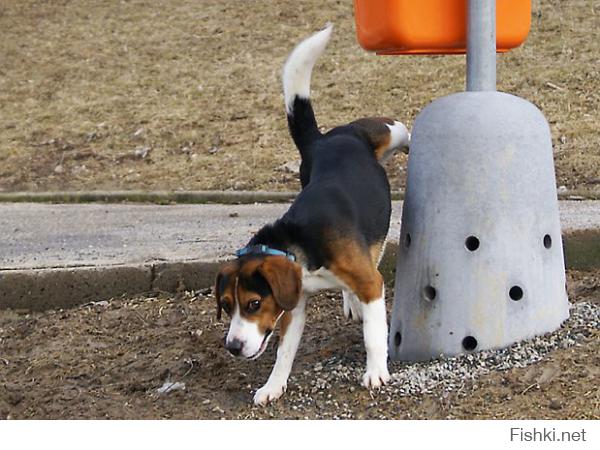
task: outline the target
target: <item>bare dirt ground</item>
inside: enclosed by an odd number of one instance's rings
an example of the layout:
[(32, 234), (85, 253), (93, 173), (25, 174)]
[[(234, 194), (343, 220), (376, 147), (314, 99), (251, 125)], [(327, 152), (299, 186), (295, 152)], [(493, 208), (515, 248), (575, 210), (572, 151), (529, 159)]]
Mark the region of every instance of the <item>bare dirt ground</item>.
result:
[[(364, 362), (361, 326), (344, 320), (339, 295), (323, 294), (311, 302), (307, 327), (285, 396), (273, 405), (263, 408), (252, 407), (252, 392), (266, 380), (274, 359), (274, 344), (258, 361), (241, 361), (230, 356), (221, 345), (228, 321), (216, 322), (213, 297), (206, 291), (202, 293), (159, 294), (86, 305), (74, 309), (31, 314), (17, 311), (0, 311), (0, 418), (355, 418), (521, 418), (525, 419), (600, 418), (599, 365), (600, 336), (597, 324), (566, 340), (557, 349), (543, 355), (537, 363), (484, 373), (477, 377), (459, 376), (451, 388), (440, 379), (430, 378), (431, 387), (419, 393), (405, 395), (413, 380), (370, 393), (359, 386), (358, 381)], [(600, 271), (569, 271), (569, 297), (579, 306), (597, 306), (600, 298)], [(475, 354), (462, 357), (461, 367), (474, 370), (485, 362)], [(391, 373), (432, 366), (435, 362), (420, 365), (393, 363)], [(162, 393), (157, 391), (165, 382), (185, 384), (185, 389)], [(503, 354), (515, 361), (513, 349)], [(566, 328), (582, 327), (569, 321)], [(557, 336), (543, 338), (549, 343)]]
[[(187, 190), (210, 189), (286, 190), (299, 188), (296, 176), (278, 167), (298, 157), (286, 130), (279, 74), (286, 55), (299, 40), (331, 20), (337, 26), (331, 46), (315, 70), (314, 95), (318, 121), (326, 128), (367, 115), (387, 115), (411, 124), (419, 110), (434, 98), (464, 89), (464, 56), (430, 57), (378, 57), (360, 50), (355, 38), (351, 0), (282, 0), (277, 2), (204, 0), (124, 1), (4, 0), (0, 8), (0, 190), (156, 189)], [(499, 89), (527, 98), (539, 106), (551, 123), (558, 183), (571, 188), (594, 189), (600, 182), (600, 140), (597, 127), (600, 117), (600, 0), (534, 0), (531, 36), (523, 47), (498, 58)], [(407, 156), (400, 155), (388, 166), (393, 188), (403, 187)]]

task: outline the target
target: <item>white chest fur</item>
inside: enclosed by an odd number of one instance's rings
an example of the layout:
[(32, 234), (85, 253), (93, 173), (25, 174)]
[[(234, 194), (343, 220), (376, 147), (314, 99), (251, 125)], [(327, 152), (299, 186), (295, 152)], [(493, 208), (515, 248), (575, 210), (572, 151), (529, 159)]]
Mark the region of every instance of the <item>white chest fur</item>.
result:
[(344, 283), (330, 271), (322, 267), (317, 270), (311, 272), (304, 268), (302, 270), (302, 284), (303, 290), (307, 293), (314, 293), (326, 289), (347, 289), (346, 283)]

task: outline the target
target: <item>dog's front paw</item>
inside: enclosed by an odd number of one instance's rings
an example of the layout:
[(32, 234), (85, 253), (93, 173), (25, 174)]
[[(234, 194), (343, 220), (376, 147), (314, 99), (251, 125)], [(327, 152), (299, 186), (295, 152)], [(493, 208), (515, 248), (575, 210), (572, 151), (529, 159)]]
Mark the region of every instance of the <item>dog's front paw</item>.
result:
[(368, 368), (362, 379), (362, 384), (365, 388), (370, 389), (378, 388), (388, 383), (391, 378), (388, 371), (387, 367), (385, 365), (381, 367)]
[(287, 386), (284, 384), (268, 383), (256, 391), (254, 398), (254, 404), (257, 406), (264, 406), (271, 402), (276, 400), (281, 397), (286, 390)]

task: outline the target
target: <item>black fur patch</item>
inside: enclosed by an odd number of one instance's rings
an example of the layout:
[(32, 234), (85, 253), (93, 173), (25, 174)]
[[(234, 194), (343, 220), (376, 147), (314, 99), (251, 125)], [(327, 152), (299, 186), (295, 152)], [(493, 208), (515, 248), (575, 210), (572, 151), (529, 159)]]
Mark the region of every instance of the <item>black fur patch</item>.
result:
[(327, 240), (338, 238), (349, 239), (357, 243), (367, 251), (368, 247), (384, 240), (389, 228), (391, 212), (390, 186), (384, 168), (379, 164), (367, 139), (353, 127), (348, 125), (335, 128), (324, 135), (318, 132), (309, 100), (296, 98), (293, 109), (294, 117), (288, 117), (291, 133), (300, 150), (302, 158), (301, 172), (302, 190), (284, 216), (272, 224), (264, 226), (250, 241), (249, 245), (264, 244), (276, 249), (288, 251), (292, 246), (300, 246), (308, 259), (309, 270), (327, 267), (333, 256)]
[(245, 276), (241, 276), (239, 281), (242, 288), (246, 289), (245, 290), (257, 293), (261, 297), (265, 297), (272, 294), (271, 289), (268, 283), (260, 273), (256, 272), (249, 277)]

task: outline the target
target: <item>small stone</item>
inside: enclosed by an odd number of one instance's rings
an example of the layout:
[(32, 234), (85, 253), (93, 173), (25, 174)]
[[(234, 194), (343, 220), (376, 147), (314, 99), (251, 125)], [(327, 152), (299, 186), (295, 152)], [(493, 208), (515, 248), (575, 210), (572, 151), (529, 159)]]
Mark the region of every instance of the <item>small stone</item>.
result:
[(134, 151), (134, 155), (139, 158), (141, 159), (145, 159), (151, 151), (151, 147), (147, 146), (139, 146), (141, 147), (137, 147)]
[(202, 336), (203, 332), (203, 330), (197, 329), (196, 330), (190, 331), (190, 333), (192, 340), (197, 340)]
[(18, 392), (11, 392), (7, 397), (7, 401), (11, 406), (15, 406), (19, 404), (23, 400), (24, 396)]
[(560, 401), (556, 399), (552, 399), (548, 405), (550, 409), (554, 410), (558, 410), (562, 409), (562, 405)]
[(298, 160), (294, 160), (285, 163), (279, 166), (278, 166), (276, 170), (286, 173), (299, 174), (300, 170), (300, 161)]
[(175, 391), (182, 390), (186, 390), (185, 383), (179, 382), (174, 382), (166, 381), (161, 387), (156, 390), (158, 394), (166, 394)]

